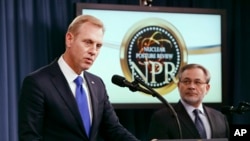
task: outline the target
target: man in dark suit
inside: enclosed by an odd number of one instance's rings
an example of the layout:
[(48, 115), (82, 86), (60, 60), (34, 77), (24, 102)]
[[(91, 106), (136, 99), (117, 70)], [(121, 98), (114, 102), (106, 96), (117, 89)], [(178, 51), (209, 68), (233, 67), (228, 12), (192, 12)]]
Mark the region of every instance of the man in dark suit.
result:
[[(19, 104), (19, 141), (96, 141), (100, 140), (115, 141), (139, 141), (120, 124), (118, 119), (110, 102), (103, 82), (100, 77), (97, 76), (86, 71), (91, 67), (99, 53), (102, 46), (104, 31), (103, 23), (98, 19), (89, 15), (80, 15), (75, 18), (69, 26), (65, 38), (66, 49), (63, 55), (50, 64), (32, 73), (25, 78), (23, 82)], [(80, 82), (79, 88), (87, 94), (85, 94), (87, 101), (82, 103), (88, 105), (83, 114), (87, 113), (88, 120), (90, 127), (85, 129), (85, 119), (81, 118), (81, 113), (76, 98), (77, 96), (75, 78), (82, 78), (84, 83)], [(86, 131), (90, 129), (90, 133)]]
[[(220, 112), (204, 105), (202, 102), (203, 99), (211, 87), (209, 83), (210, 79), (210, 74), (208, 70), (202, 66), (198, 64), (189, 64), (181, 68), (178, 78), (179, 80), (178, 85), (177, 83), (181, 99), (173, 108), (174, 112), (169, 108), (164, 108), (157, 111), (153, 114), (151, 120), (148, 135), (149, 140), (156, 139), (199, 139), (203, 138), (207, 139), (218, 138), (229, 138), (229, 128), (227, 118)], [(199, 120), (203, 128), (196, 127), (194, 109), (198, 109)], [(179, 125), (174, 115), (175, 111), (179, 120)], [(181, 132), (179, 131), (179, 127), (181, 128)], [(201, 134), (200, 131), (205, 131)]]

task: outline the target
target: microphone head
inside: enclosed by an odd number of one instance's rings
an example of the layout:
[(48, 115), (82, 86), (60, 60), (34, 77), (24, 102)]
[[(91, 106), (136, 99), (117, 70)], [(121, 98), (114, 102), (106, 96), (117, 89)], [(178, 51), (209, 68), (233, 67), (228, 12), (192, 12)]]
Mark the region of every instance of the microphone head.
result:
[(225, 106), (221, 108), (221, 112), (224, 114), (231, 114), (234, 110), (235, 108), (232, 106)]
[(242, 106), (250, 107), (250, 103), (243, 101), (242, 102), (241, 101), (239, 105)]
[(113, 83), (121, 87), (125, 87), (125, 83), (124, 82), (126, 79), (124, 77), (117, 75), (113, 75), (112, 78), (112, 83)]

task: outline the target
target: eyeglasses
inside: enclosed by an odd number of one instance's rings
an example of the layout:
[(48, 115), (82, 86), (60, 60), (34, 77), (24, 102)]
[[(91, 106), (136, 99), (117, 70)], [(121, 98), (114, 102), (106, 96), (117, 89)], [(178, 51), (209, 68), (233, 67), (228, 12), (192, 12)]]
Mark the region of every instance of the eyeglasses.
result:
[(190, 85), (193, 81), (194, 85), (199, 86), (204, 85), (202, 84), (207, 84), (207, 82), (197, 81), (199, 80), (195, 81), (188, 80), (179, 81), (185, 85)]

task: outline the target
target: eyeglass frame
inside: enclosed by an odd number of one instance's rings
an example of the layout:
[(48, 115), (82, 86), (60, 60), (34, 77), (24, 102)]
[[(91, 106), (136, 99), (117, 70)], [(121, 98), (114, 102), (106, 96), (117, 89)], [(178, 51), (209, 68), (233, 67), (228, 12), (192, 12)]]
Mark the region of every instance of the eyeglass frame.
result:
[(181, 80), (183, 81), (178, 81), (181, 83), (187, 86), (187, 85), (191, 85), (189, 84), (194, 83), (195, 86), (202, 86), (204, 84), (208, 84), (208, 82), (203, 82), (199, 80), (193, 80), (195, 81), (189, 80)]

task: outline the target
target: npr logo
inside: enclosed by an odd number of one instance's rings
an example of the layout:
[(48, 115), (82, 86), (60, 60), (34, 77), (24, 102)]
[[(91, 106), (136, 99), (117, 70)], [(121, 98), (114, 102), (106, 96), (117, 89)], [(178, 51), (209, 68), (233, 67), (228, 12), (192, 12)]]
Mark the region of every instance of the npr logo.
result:
[(236, 129), (234, 133), (234, 136), (243, 136), (247, 134), (247, 129)]

